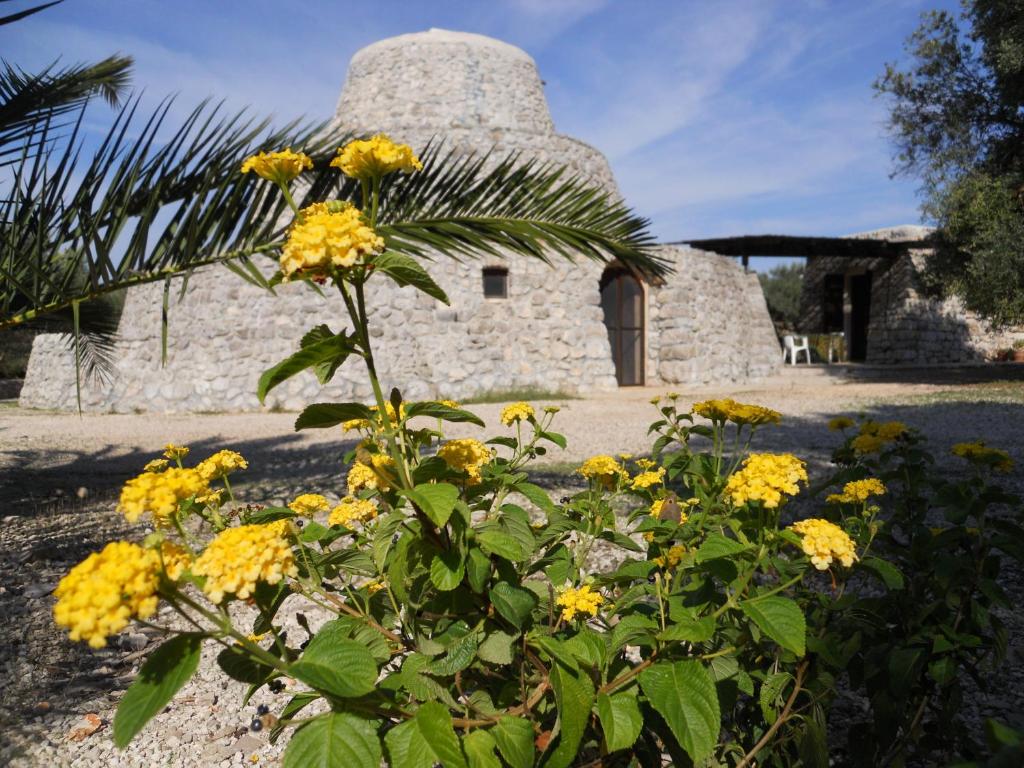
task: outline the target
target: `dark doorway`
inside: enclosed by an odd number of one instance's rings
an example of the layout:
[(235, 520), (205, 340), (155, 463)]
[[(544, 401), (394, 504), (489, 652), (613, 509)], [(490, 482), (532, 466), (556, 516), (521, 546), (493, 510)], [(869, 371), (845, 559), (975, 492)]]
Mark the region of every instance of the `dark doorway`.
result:
[(849, 294), (851, 304), (849, 342), (849, 359), (855, 361), (863, 361), (867, 358), (868, 336), (868, 330), (870, 319), (871, 290), (872, 276), (871, 272), (849, 275)]
[(611, 267), (604, 272), (600, 281), (601, 304), (608, 333), (618, 382), (620, 386), (643, 386), (645, 377), (644, 312), (644, 294), (642, 284), (627, 270), (620, 267)]

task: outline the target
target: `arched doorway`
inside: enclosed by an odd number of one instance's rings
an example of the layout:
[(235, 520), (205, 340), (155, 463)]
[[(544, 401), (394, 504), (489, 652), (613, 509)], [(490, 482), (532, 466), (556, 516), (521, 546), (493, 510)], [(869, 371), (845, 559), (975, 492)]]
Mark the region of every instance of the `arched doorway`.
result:
[(643, 386), (645, 377), (645, 329), (644, 292), (642, 284), (630, 271), (622, 267), (609, 267), (603, 274), (600, 281), (601, 301), (605, 325), (608, 331), (617, 380), (620, 386)]

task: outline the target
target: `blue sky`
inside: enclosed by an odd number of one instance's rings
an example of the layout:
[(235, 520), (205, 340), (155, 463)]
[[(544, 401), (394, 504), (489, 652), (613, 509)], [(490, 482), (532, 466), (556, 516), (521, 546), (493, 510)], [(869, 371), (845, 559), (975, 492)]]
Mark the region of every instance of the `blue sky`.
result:
[(511, 0), (375, 2), (235, 0), (68, 0), (62, 5), (0, 30), (0, 51), (5, 59), (32, 70), (60, 55), (67, 62), (96, 59), (119, 51), (136, 57), (135, 84), (154, 97), (177, 91), (181, 113), (209, 95), (286, 120), (302, 115), (323, 119), (333, 112), (349, 60), (359, 48), (384, 37), (437, 27), (487, 34), (523, 47), (538, 63), (557, 130), (593, 144), (607, 155), (627, 201), (652, 220), (653, 232), (663, 240), (760, 233), (837, 235), (920, 220), (914, 180), (889, 179), (891, 149), (884, 135), (885, 106), (870, 89), (885, 62), (902, 58), (902, 43), (927, 8), (958, 9), (957, 0)]

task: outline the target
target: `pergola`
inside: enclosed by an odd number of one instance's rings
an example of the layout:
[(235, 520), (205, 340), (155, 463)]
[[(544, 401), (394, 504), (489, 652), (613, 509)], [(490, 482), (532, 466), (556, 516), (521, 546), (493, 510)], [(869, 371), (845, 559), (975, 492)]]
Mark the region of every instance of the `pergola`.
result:
[(893, 242), (884, 240), (863, 238), (777, 235), (764, 234), (679, 241), (674, 243), (729, 256), (740, 256), (745, 269), (749, 268), (749, 258), (754, 257), (805, 257), (824, 256), (854, 258), (896, 258), (910, 250), (933, 247), (930, 240), (920, 240)]

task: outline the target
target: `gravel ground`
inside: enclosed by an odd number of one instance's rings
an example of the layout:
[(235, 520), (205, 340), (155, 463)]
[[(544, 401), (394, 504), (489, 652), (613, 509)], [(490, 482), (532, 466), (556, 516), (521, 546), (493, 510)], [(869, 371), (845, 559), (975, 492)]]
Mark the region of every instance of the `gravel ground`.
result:
[[(0, 402), (0, 659), (5, 679), (0, 705), (0, 766), (223, 766), (279, 764), (280, 749), (269, 744), (265, 734), (245, 730), (259, 703), (275, 706), (272, 695), (261, 691), (244, 710), (238, 706), (246, 686), (228, 681), (216, 668), (213, 651), (206, 653), (198, 675), (127, 750), (117, 753), (109, 735), (115, 707), (145, 655), (159, 639), (158, 632), (131, 632), (99, 653), (69, 642), (51, 623), (52, 590), (66, 570), (113, 537), (140, 537), (145, 529), (128, 525), (113, 511), (119, 486), (169, 441), (188, 444), (199, 458), (221, 448), (237, 449), (251, 461), (237, 494), (251, 501), (281, 502), (301, 491), (333, 492), (341, 489), (341, 456), (349, 447), (334, 430), (293, 433), (294, 414), (124, 415), (71, 415), (22, 410)], [(924, 371), (878, 380), (834, 376), (820, 369), (801, 368), (757, 386), (685, 391), (683, 401), (719, 395), (765, 404), (784, 412), (784, 425), (760, 433), (756, 448), (791, 451), (807, 459), (813, 475), (822, 476), (836, 441), (824, 424), (833, 415), (864, 413), (880, 418), (898, 418), (925, 431), (936, 448), (979, 436), (1010, 451), (1024, 466), (1024, 385), (1017, 370), (1011, 382), (985, 383), (985, 373)], [(613, 394), (565, 402), (554, 427), (568, 437), (569, 449), (549, 454), (532, 479), (558, 493), (574, 482), (567, 473), (578, 460), (601, 451), (643, 453), (649, 444), (645, 431), (654, 414), (648, 399), (666, 390), (625, 389)], [(1019, 614), (1005, 615), (1013, 638), (1008, 663), (992, 677), (989, 689), (967, 703), (975, 717), (997, 716), (1024, 728), (1024, 622)], [(1008, 569), (1005, 586), (1016, 604), (1024, 603), (1024, 586), (1019, 571)], [(471, 406), (498, 433), (500, 404)], [(1024, 475), (1019, 471), (1009, 479), (1018, 492), (1024, 491)], [(480, 435), (470, 426), (458, 434)]]

